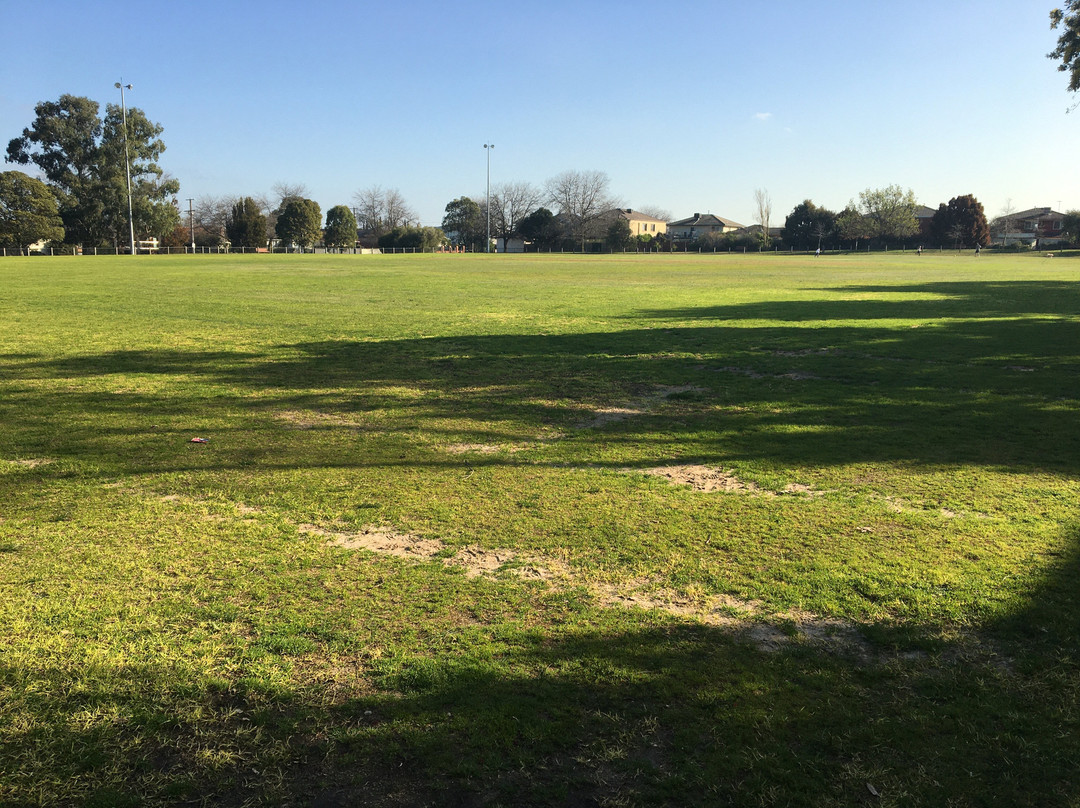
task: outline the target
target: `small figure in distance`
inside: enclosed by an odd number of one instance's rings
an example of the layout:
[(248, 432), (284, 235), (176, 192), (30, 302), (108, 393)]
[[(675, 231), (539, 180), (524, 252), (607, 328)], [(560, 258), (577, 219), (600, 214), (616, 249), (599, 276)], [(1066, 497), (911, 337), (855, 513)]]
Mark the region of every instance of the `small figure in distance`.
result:
[(815, 256), (818, 257), (820, 256), (821, 252), (821, 251), (820, 247), (818, 247), (815, 252)]
[(919, 256), (921, 256), (923, 251), (923, 249), (921, 245), (919, 245), (917, 249), (917, 252)]
[(975, 249), (975, 257), (979, 257), (981, 250), (981, 244), (977, 243)]

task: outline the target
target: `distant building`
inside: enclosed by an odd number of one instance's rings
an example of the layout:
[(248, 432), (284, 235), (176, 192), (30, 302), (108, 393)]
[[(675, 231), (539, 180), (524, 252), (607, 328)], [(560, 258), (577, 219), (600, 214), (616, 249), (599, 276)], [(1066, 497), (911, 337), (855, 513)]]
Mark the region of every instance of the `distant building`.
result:
[(918, 222), (920, 236), (928, 236), (930, 233), (932, 220), (937, 211), (934, 209), (921, 204), (916, 206), (914, 214)]
[(665, 220), (627, 208), (625, 209), (616, 209), (610, 212), (612, 218), (621, 218), (628, 222), (631, 236), (649, 235), (654, 237), (667, 232), (668, 226)]
[(727, 233), (736, 231), (744, 228), (742, 224), (711, 214), (704, 214), (696, 213), (691, 217), (667, 224), (667, 232), (674, 241), (691, 241), (707, 233)]
[(1017, 229), (1021, 232), (1021, 238), (1046, 244), (1055, 243), (1061, 239), (1062, 234), (1064, 214), (1054, 211), (1048, 207), (1041, 207), (1022, 211), (1014, 215), (1013, 220)]

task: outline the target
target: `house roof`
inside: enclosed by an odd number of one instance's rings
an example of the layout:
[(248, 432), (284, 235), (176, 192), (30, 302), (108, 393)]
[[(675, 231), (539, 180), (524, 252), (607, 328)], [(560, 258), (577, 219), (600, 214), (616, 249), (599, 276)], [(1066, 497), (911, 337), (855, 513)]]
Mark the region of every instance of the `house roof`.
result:
[(932, 218), (935, 214), (937, 210), (921, 204), (916, 206), (914, 213), (917, 218)]
[(1064, 214), (1054, 211), (1048, 207), (1041, 207), (1015, 213), (1013, 217), (1017, 219), (1034, 219), (1046, 217), (1062, 218)]
[(696, 213), (691, 217), (669, 223), (669, 227), (691, 226), (694, 227), (708, 227), (743, 228), (742, 224), (711, 214), (704, 214)]
[(665, 220), (627, 208), (628, 209), (615, 209), (615, 214), (620, 216), (628, 221), (640, 221), (656, 223), (665, 223)]

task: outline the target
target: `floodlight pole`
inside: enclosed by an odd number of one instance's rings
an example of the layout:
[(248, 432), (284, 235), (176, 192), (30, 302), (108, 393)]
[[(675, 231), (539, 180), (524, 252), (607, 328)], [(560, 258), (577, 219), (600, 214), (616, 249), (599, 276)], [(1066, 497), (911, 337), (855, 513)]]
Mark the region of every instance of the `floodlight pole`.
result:
[(131, 178), (129, 149), (128, 142), (128, 130), (126, 122), (126, 104), (124, 94), (125, 89), (130, 90), (134, 88), (132, 84), (123, 85), (122, 80), (113, 84), (116, 88), (120, 89), (122, 102), (122, 119), (124, 128), (125, 160), (129, 216), (130, 247), (132, 256), (136, 254), (133, 222)]
[(189, 215), (190, 229), (192, 253), (194, 254), (196, 249), (194, 232), (193, 211), (193, 198), (188, 198), (189, 206)]
[(487, 156), (487, 174), (486, 197), (487, 238), (485, 252), (490, 253), (491, 244), (490, 213), (490, 157), (491, 151), (495, 148), (494, 144), (484, 144), (484, 148)]

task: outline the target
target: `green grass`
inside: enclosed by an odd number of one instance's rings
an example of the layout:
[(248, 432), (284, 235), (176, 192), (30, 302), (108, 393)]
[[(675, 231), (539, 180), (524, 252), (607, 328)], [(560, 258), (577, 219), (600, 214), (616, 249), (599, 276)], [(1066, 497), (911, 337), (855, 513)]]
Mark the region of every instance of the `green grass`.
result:
[[(298, 256), (5, 259), (0, 265), (0, 805), (183, 805), (1078, 805), (1075, 762), (1080, 759), (1080, 262), (1073, 258), (891, 254), (882, 256)], [(407, 558), (333, 543), (379, 528), (434, 543), (426, 555)], [(731, 490), (701, 491), (649, 473), (665, 467), (721, 469)], [(491, 570), (473, 575), (456, 561), (497, 550)]]

